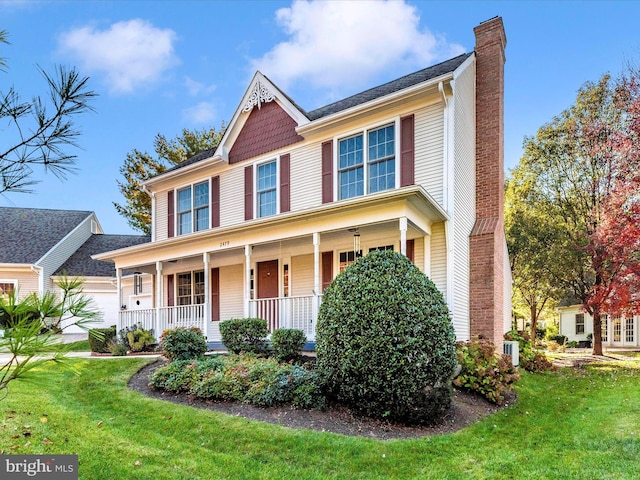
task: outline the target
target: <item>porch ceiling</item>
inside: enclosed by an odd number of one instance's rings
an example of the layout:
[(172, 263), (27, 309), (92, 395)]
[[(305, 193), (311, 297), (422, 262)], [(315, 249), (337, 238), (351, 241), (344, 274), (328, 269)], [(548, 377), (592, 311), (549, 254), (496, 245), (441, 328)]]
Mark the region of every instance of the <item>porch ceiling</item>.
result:
[(146, 265), (155, 265), (156, 261), (169, 262), (190, 257), (201, 257), (204, 252), (213, 253), (217, 256), (231, 255), (237, 256), (245, 245), (258, 245), (299, 238), (308, 237), (314, 233), (327, 234), (331, 232), (343, 232), (351, 228), (360, 228), (397, 222), (399, 218), (406, 217), (409, 225), (408, 237), (430, 234), (432, 224), (447, 220), (447, 214), (422, 187), (411, 186), (347, 200), (325, 204), (319, 207), (258, 219), (229, 227), (212, 229), (191, 234), (95, 255), (96, 259), (115, 262), (118, 268), (140, 268)]

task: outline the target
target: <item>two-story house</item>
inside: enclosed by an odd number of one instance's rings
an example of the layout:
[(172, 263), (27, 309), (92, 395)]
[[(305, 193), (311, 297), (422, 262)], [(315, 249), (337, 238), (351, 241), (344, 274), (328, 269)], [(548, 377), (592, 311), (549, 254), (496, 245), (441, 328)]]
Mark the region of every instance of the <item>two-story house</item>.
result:
[(143, 184), (152, 201), (152, 242), (100, 254), (94, 258), (115, 262), (118, 284), (125, 268), (154, 275), (154, 308), (121, 312), (120, 325), (141, 322), (159, 332), (174, 325), (199, 326), (212, 343), (220, 341), (219, 322), (232, 318), (254, 316), (266, 319), (270, 327), (301, 328), (312, 341), (323, 289), (357, 257), (375, 249), (392, 249), (403, 254), (433, 280), (448, 301), (458, 339), (481, 335), (501, 344), (503, 333), (510, 325), (510, 276), (503, 229), (503, 110), (505, 33), (499, 17), (476, 26), (476, 50), (312, 111), (305, 111), (260, 72), (254, 75), (217, 149), (202, 153)]

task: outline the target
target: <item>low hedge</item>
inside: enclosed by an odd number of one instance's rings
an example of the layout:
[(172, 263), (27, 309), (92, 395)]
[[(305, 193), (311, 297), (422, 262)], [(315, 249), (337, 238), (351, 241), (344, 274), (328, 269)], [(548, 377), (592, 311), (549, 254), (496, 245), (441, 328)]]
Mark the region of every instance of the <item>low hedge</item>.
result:
[(111, 344), (116, 338), (116, 325), (106, 328), (98, 328), (90, 329), (89, 332), (88, 339), (91, 351), (97, 353), (111, 353)]
[(220, 330), (222, 342), (229, 351), (236, 354), (245, 353), (260, 353), (265, 350), (267, 339), (268, 329), (266, 320), (255, 318), (240, 318), (227, 320), (220, 322)]
[(288, 362), (295, 359), (300, 355), (301, 351), (305, 344), (307, 339), (303, 331), (295, 329), (277, 329), (272, 333), (271, 342), (275, 357), (282, 362)]
[(193, 327), (191, 328), (181, 327), (165, 330), (161, 336), (160, 343), (164, 356), (171, 361), (178, 360), (190, 360), (202, 357), (208, 350), (205, 338), (199, 328)]

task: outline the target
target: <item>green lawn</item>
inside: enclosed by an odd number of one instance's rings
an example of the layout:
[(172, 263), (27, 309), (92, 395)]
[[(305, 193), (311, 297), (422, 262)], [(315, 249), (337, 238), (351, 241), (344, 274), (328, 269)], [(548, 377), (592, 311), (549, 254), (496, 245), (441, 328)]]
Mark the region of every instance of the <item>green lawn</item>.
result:
[(325, 479), (330, 478), (363, 479), (415, 478), (422, 479), (490, 478), (495, 479), (626, 479), (639, 477), (640, 439), (640, 371), (636, 361), (590, 366), (581, 370), (567, 370), (534, 376), (523, 372), (517, 387), (520, 400), (513, 406), (455, 434), (420, 439), (384, 442), (302, 430), (295, 430), (150, 399), (127, 389), (126, 381), (147, 359), (78, 359), (73, 361), (80, 375), (60, 371), (54, 365), (37, 374), (37, 380), (48, 380), (44, 387), (33, 382), (21, 381), (11, 383), (9, 397), (0, 402), (0, 450), (13, 453), (78, 453), (80, 479)]

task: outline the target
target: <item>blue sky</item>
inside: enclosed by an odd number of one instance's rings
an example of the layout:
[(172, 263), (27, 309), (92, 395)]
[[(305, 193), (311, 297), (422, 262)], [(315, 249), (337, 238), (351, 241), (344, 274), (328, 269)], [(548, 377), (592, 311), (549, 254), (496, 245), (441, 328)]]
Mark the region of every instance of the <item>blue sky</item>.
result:
[[(94, 210), (106, 233), (134, 233), (112, 207), (112, 201), (122, 202), (116, 183), (122, 163), (133, 148), (152, 153), (154, 136), (159, 133), (174, 139), (184, 128), (197, 129), (220, 125), (231, 118), (255, 70), (259, 69), (307, 111), (473, 49), (473, 26), (497, 15), (502, 16), (507, 36), (505, 102), (505, 162), (507, 170), (519, 163), (523, 139), (573, 103), (577, 91), (586, 80), (596, 81), (603, 73), (619, 74), (627, 62), (640, 63), (640, 2), (470, 2), (432, 2), (400, 0), (390, 2), (348, 1), (303, 2), (281, 1), (44, 1), (0, 0), (0, 29), (8, 30), (10, 45), (0, 45), (0, 57), (7, 57), (9, 70), (0, 74), (0, 91), (4, 92), (12, 85), (26, 98), (47, 92), (36, 66), (51, 72), (55, 65), (75, 66), (90, 79), (90, 87), (100, 95), (93, 104), (96, 112), (77, 119), (82, 132), (76, 173), (63, 182), (50, 174), (35, 173), (40, 182), (35, 194), (10, 193), (0, 197), (1, 206)], [(0, 136), (0, 145), (9, 140)]]

